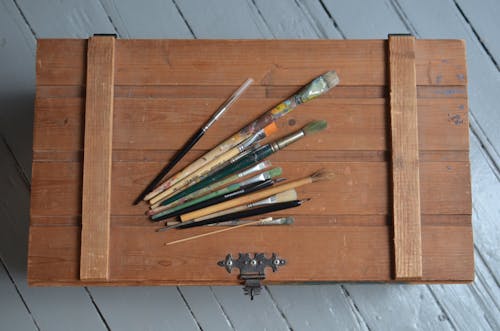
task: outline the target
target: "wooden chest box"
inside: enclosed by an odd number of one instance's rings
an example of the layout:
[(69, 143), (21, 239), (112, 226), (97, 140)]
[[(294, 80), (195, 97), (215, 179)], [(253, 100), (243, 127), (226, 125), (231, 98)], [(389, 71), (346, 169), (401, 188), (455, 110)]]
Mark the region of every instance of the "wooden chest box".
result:
[[(418, 40), (405, 36), (393, 36), (386, 40), (285, 40), (281, 41), (246, 40), (116, 40), (112, 37), (94, 37), (88, 40), (39, 40), (37, 54), (37, 86), (35, 112), (28, 277), (30, 285), (142, 285), (239, 284), (238, 272), (228, 273), (216, 263), (228, 254), (249, 253), (276, 253), (288, 262), (276, 272), (266, 271), (266, 283), (356, 281), (440, 283), (469, 282), (474, 277), (472, 236), (465, 47), (460, 40)], [(247, 227), (172, 246), (164, 246), (166, 242), (210, 231), (205, 227), (157, 233), (156, 228), (144, 215), (145, 205), (132, 206), (132, 201), (190, 136), (246, 78), (251, 77), (256, 81), (228, 113), (224, 115), (175, 169), (181, 168), (327, 70), (337, 70), (341, 83), (325, 95), (299, 107), (278, 122), (278, 136), (283, 136), (313, 119), (325, 119), (330, 124), (326, 132), (306, 138), (271, 157), (272, 164), (283, 167), (284, 178), (297, 179), (324, 167), (336, 175), (332, 181), (312, 184), (298, 189), (299, 196), (313, 198), (306, 205), (277, 214), (295, 216), (295, 223), (289, 226)], [(84, 172), (84, 142), (89, 136), (108, 154), (110, 170), (109, 190), (96, 197), (82, 197), (82, 183), (104, 174)], [(82, 198), (94, 206), (93, 232), (82, 233)], [(99, 127), (85, 126), (85, 111), (93, 107), (93, 111), (108, 110)], [(95, 277), (81, 277), (81, 257), (84, 253), (95, 264), (90, 271)], [(82, 235), (95, 244), (83, 248)], [(109, 203), (108, 215), (99, 212)]]

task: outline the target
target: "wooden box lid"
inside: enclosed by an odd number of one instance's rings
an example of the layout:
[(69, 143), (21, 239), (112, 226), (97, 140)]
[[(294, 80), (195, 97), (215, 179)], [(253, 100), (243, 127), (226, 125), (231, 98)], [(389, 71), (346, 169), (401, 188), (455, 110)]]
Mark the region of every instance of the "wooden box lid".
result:
[[(386, 40), (117, 40), (112, 37), (94, 37), (87, 40), (39, 40), (37, 54), (37, 86), (35, 112), (28, 279), (30, 285), (119, 285), (238, 284), (238, 272), (228, 273), (216, 263), (230, 253), (276, 253), (288, 262), (276, 272), (267, 271), (266, 283), (354, 281), (441, 283), (472, 281), (474, 276), (470, 184), (465, 47), (462, 40), (419, 40), (406, 36), (393, 36)], [(172, 156), (229, 95), (249, 76), (256, 82), (171, 173), (178, 170), (319, 75), (330, 70), (337, 70), (341, 83), (325, 95), (299, 107), (277, 123), (280, 137), (315, 119), (325, 119), (330, 124), (326, 132), (306, 138), (269, 158), (275, 166), (282, 166), (284, 176), (294, 180), (324, 167), (336, 173), (333, 181), (314, 184), (298, 189), (299, 196), (313, 198), (309, 203), (275, 215), (294, 215), (295, 223), (289, 226), (248, 227), (168, 247), (166, 242), (214, 230), (205, 227), (160, 233), (144, 214), (146, 205), (132, 206), (133, 200)], [(82, 196), (82, 187), (97, 182), (103, 184), (100, 196)], [(82, 225), (82, 201), (93, 216)], [(83, 158), (92, 166), (84, 171)], [(88, 152), (89, 138), (94, 147)]]

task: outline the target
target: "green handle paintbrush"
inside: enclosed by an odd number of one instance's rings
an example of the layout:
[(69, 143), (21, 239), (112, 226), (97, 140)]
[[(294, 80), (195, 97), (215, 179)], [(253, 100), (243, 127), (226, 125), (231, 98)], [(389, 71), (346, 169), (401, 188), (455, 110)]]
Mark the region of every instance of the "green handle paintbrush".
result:
[(162, 205), (171, 203), (208, 185), (232, 174), (240, 170), (248, 167), (264, 159), (274, 153), (297, 141), (303, 137), (323, 130), (327, 127), (327, 122), (323, 120), (319, 121), (315, 121), (308, 124), (303, 128), (281, 139), (263, 146), (243, 157), (238, 161), (225, 167), (214, 173), (210, 176), (195, 184), (175, 194), (162, 202)]

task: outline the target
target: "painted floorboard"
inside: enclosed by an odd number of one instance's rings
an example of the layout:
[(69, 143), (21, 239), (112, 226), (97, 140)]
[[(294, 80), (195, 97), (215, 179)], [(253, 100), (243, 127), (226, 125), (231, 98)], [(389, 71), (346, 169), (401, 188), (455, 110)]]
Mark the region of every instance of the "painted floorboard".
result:
[(167, 39), (183, 38), (188, 39), (192, 38), (192, 34), (184, 22), (175, 5), (172, 1), (161, 1), (163, 0), (148, 1), (146, 6), (144, 2), (131, 0), (101, 0), (102, 4), (121, 38), (163, 38)]
[(273, 37), (265, 23), (259, 15), (257, 11), (250, 1), (240, 0), (233, 1), (229, 0), (218, 1), (218, 0), (195, 1), (185, 0), (176, 0), (180, 10), (197, 38), (204, 39), (245, 39), (260, 38), (269, 39)]
[(335, 285), (284, 285), (268, 286), (269, 293), (275, 300), (279, 308), (286, 317), (293, 330), (307, 330), (316, 331), (337, 329), (338, 330), (370, 330), (364, 320), (351, 302), (346, 297), (341, 285), (337, 284)]
[(452, 1), (439, 1), (425, 0), (416, 2), (404, 0), (398, 2), (405, 16), (418, 34), (419, 38), (460, 38), (466, 40), (468, 72), (469, 102), (471, 112), (486, 137), (480, 137), (482, 143), (492, 156), (498, 167), (500, 163), (500, 130), (497, 129), (500, 122), (500, 112), (498, 111), (500, 83), (500, 73), (483, 48), (467, 23)]
[(181, 288), (182, 293), (200, 326), (205, 331), (220, 331), (233, 330), (233, 325), (229, 316), (224, 312), (223, 308), (214, 296), (212, 288), (207, 286), (185, 286)]
[(99, 308), (110, 328), (113, 330), (133, 331), (138, 330), (170, 330), (174, 331), (193, 330), (200, 330), (195, 319), (185, 304), (181, 296), (175, 287), (91, 287), (90, 290), (94, 299), (98, 304)]
[(11, 148), (16, 151), (16, 157), (27, 177), (31, 177), (31, 163), (33, 108), (35, 84), (35, 38), (12, 0), (0, 0), (0, 64), (0, 105), (0, 131)]
[(212, 289), (217, 299), (221, 304), (231, 321), (235, 329), (243, 331), (268, 330), (276, 331), (285, 330), (290, 330), (291, 326), (288, 322), (286, 316), (282, 316), (277, 307), (265, 289), (251, 301), (248, 297), (244, 296), (242, 288), (238, 286), (213, 286)]
[(479, 35), (479, 39), (483, 42), (488, 51), (495, 60), (498, 68), (500, 61), (500, 42), (498, 34), (500, 30), (500, 2), (496, 0), (484, 0), (480, 1), (468, 0), (456, 0), (455, 3), (463, 12), (465, 16), (469, 21), (475, 32)]
[[(10, 155), (4, 140), (0, 140), (0, 185), (1, 189), (0, 194), (0, 256), (8, 270), (33, 316), (41, 330), (105, 330), (104, 325), (92, 304), (90, 299), (83, 288), (38, 288), (28, 287), (26, 278), (29, 208), (29, 195), (28, 186), (19, 173), (16, 163)], [(14, 330), (0, 321), (0, 329)]]
[(14, 285), (9, 277), (7, 271), (0, 262), (0, 324), (0, 328), (4, 328), (7, 327), (12, 330), (38, 330), (30, 313), (24, 304)]
[(348, 284), (345, 288), (352, 297), (371, 330), (452, 330), (454, 329), (445, 315), (441, 310), (428, 289), (426, 285), (404, 285), (382, 284), (377, 285), (369, 284)]

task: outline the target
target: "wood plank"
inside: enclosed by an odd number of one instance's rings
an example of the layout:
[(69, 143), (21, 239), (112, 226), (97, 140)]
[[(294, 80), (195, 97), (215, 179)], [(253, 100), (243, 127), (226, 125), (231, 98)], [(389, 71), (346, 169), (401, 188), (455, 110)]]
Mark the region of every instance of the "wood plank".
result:
[[(235, 330), (243, 330), (247, 331), (258, 330), (284, 330), (289, 331), (291, 328), (287, 321), (278, 310), (268, 292), (264, 289), (258, 297), (251, 301), (246, 298), (242, 298), (242, 291), (241, 287), (231, 286), (214, 286), (212, 288), (215, 295), (230, 317)], [(247, 313), (252, 311), (252, 314)]]
[(498, 65), (500, 61), (500, 44), (496, 35), (495, 32), (500, 30), (500, 25), (498, 18), (500, 15), (500, 4), (496, 1), (490, 0), (478, 2), (469, 0), (457, 0), (456, 5), (460, 7), (460, 9), (471, 27), (477, 33), (480, 40), (484, 45), (484, 47), (491, 55)]
[(351, 329), (360, 330), (369, 330), (362, 317), (351, 302), (352, 300), (344, 294), (342, 285), (337, 284), (335, 285), (317, 285), (307, 286), (285, 285), (277, 285), (267, 286), (268, 291), (284, 315), (293, 330), (310, 330), (312, 331), (331, 330), (333, 324), (340, 329), (347, 330)]
[(409, 279), (419, 279), (422, 275), (421, 221), (420, 216), (421, 212), (418, 140), (418, 123), (416, 91), (415, 56), (414, 49), (415, 37), (406, 36), (389, 35), (390, 103), (391, 133), (391, 145), (392, 161), (391, 165), (392, 177), (392, 203), (395, 261), (395, 277), (400, 280)]
[(469, 103), (472, 115), (476, 120), (478, 125), (473, 130), (482, 134), (481, 141), (485, 148), (493, 158), (496, 164), (500, 164), (500, 156), (498, 148), (500, 144), (500, 132), (496, 124), (500, 122), (500, 114), (498, 110), (499, 97), (497, 92), (500, 88), (500, 81), (498, 77), (498, 70), (484, 50), (479, 41), (473, 33), (469, 25), (463, 18), (453, 2), (446, 1), (439, 3), (429, 0), (425, 0), (417, 4), (410, 1), (399, 1), (400, 8), (415, 31), (416, 35), (420, 38), (430, 37), (435, 38), (462, 38), (467, 46), (467, 56)]
[[(192, 230), (174, 231), (166, 236), (160, 235), (147, 226), (114, 226), (111, 249), (112, 258), (110, 269), (114, 285), (136, 285), (144, 283), (158, 285), (237, 284), (236, 274), (230, 275), (214, 263), (230, 252), (235, 253), (242, 251), (276, 251), (291, 262), (277, 273), (270, 273), (266, 282), (272, 284), (285, 280), (301, 282), (342, 281), (391, 281), (390, 226), (319, 226), (314, 228), (298, 226), (267, 230), (262, 228), (243, 229), (224, 238), (225, 246), (220, 245), (221, 236), (205, 237), (202, 245), (191, 245), (188, 253), (181, 244), (165, 247), (163, 243), (210, 230), (206, 228)], [(66, 284), (93, 284), (97, 282), (79, 280), (78, 269), (80, 227), (72, 226), (33, 226), (31, 230), (30, 244), (35, 255), (29, 255), (30, 274), (28, 279), (31, 285)], [(467, 226), (431, 226), (423, 226), (422, 235), (424, 253), (422, 281), (470, 281), (473, 277), (471, 246), (473, 234)], [(300, 232), (303, 239), (302, 246), (306, 251), (321, 251), (325, 254), (307, 256), (292, 248), (296, 243), (287, 239), (295, 231)], [(328, 268), (318, 267), (326, 258), (335, 267), (336, 271), (333, 275)], [(197, 266), (190, 269), (190, 273), (185, 273), (181, 266), (192, 262)], [(373, 262), (372, 267), (365, 267), (368, 260)]]
[(131, 0), (120, 1), (104, 0), (101, 3), (116, 29), (118, 34), (121, 38), (184, 38), (188, 39), (192, 37), (191, 33), (172, 1), (148, 1), (146, 6), (135, 1)]
[[(331, 182), (316, 183), (299, 189), (299, 195), (314, 198), (309, 202), (292, 212), (298, 215), (351, 215), (355, 214), (366, 215), (387, 215), (389, 210), (388, 183), (388, 164), (384, 162), (291, 162), (282, 159), (282, 155), (278, 154), (271, 158), (274, 165), (282, 167), (284, 176), (290, 179), (300, 178), (321, 168), (329, 169), (337, 175)], [(81, 212), (80, 197), (81, 167), (78, 163), (66, 162), (35, 162), (33, 169), (35, 177), (32, 187), (32, 215), (41, 216), (78, 216)], [(468, 176), (470, 169), (466, 162), (423, 162), (421, 166), (421, 190), (422, 214), (470, 214), (470, 181)], [(111, 194), (114, 198), (111, 204), (111, 215), (135, 215), (143, 217), (144, 205), (134, 206), (130, 204), (136, 194), (144, 185), (162, 166), (162, 162), (115, 162), (113, 165)], [(333, 184), (335, 189), (330, 189)], [(144, 216), (144, 222), (148, 222)]]
[(203, 330), (214, 330), (227, 331), (236, 329), (230, 320), (235, 319), (235, 315), (228, 316), (220, 302), (216, 298), (212, 287), (206, 286), (182, 286), (180, 289), (198, 323)]
[(109, 258), (111, 189), (111, 164), (113, 121), (113, 98), (115, 43), (115, 37), (93, 37), (88, 40), (87, 81), (85, 119), (85, 131), (82, 194), (82, 225), (80, 275), (81, 279), (108, 279)]
[(0, 297), (0, 307), (2, 314), (1, 325), (6, 328), (20, 330), (38, 330), (30, 313), (24, 304), (21, 296), (17, 291), (15, 285), (8, 276), (7, 271), (1, 262), (0, 267), (0, 293), (3, 293)]
[(0, 62), (10, 65), (0, 65), (0, 75), (2, 79), (0, 83), (0, 101), (2, 105), (0, 112), (0, 131), (3, 138), (14, 152), (15, 156), (27, 178), (31, 178), (31, 153), (33, 125), (33, 106), (35, 82), (35, 58), (36, 40), (12, 1), (1, 1), (0, 6)]
[[(455, 330), (450, 323), (426, 286), (405, 285), (397, 284), (380, 284), (376, 286), (368, 284), (345, 284), (345, 289), (356, 303), (356, 306), (364, 317), (370, 328), (374, 330), (390, 328), (395, 330), (412, 329)], [(383, 308), (372, 304), (367, 298), (373, 298), (384, 302)], [(455, 285), (445, 285), (448, 286), (457, 286)]]
[[(165, 99), (145, 98), (115, 98), (114, 126), (121, 128), (113, 133), (113, 148), (121, 150), (178, 150), (201, 123), (210, 117), (210, 112), (223, 102), (223, 98), (210, 98), (188, 99), (181, 97)], [(319, 138), (306, 139), (291, 146), (286, 150), (386, 150), (388, 145), (386, 131), (388, 127), (387, 120), (387, 107), (383, 98), (367, 99), (350, 99), (322, 98), (303, 105), (277, 122), (279, 131), (272, 139), (282, 136), (313, 120), (320, 118), (327, 120), (329, 125), (325, 133)], [(37, 98), (36, 106), (33, 150), (38, 151), (42, 150), (67, 151), (83, 150), (84, 101), (80, 98)], [(466, 99), (460, 98), (431, 98), (418, 100), (418, 113), (419, 149), (424, 150), (467, 150), (468, 146), (467, 134), (468, 130)], [(229, 132), (235, 132), (268, 109), (279, 103), (282, 99), (272, 98), (240, 100), (234, 110), (229, 112), (215, 124), (213, 128), (196, 147), (197, 150), (208, 150), (227, 137)], [(179, 108), (191, 109), (193, 113), (178, 113)]]
[[(116, 85), (192, 85), (194, 80), (200, 85), (239, 85), (246, 77), (253, 77), (257, 83), (269, 85), (303, 85), (329, 68), (334, 68), (342, 79), (341, 86), (376, 86), (385, 85), (387, 76), (384, 68), (386, 40), (352, 40), (346, 41), (324, 40), (299, 41), (289, 40), (274, 41), (256, 40), (226, 40), (222, 41), (200, 40), (118, 40), (116, 44)], [(416, 46), (417, 84), (422, 85), (465, 85), (465, 72), (464, 45), (458, 40), (418, 40)], [(84, 52), (85, 44), (78, 40), (70, 40), (58, 41), (56, 45), (54, 40), (39, 40), (39, 59), (37, 63), (37, 85), (84, 85), (82, 71), (84, 63), (81, 52)], [(192, 54), (203, 54), (203, 58), (193, 62)], [(64, 55), (56, 55), (57, 50), (64, 50)], [(354, 66), (350, 65), (353, 60), (360, 65)], [(308, 52), (313, 46), (316, 52)]]
[[(16, 2), (31, 27), (36, 33), (38, 38), (60, 38), (63, 36), (67, 38), (87, 38), (94, 33), (115, 33), (115, 30), (102, 7), (99, 0), (91, 0), (83, 3), (77, 0), (72, 0), (54, 3), (50, 7), (42, 3), (33, 3), (28, 0), (20, 0)], [(47, 24), (47, 20), (49, 19), (52, 24)]]
[(198, 330), (197, 323), (184, 302), (176, 287), (128, 287), (124, 288), (102, 287), (91, 287), (90, 289), (95, 300), (98, 304), (101, 312), (105, 317), (110, 329), (115, 330)]
[[(3, 140), (0, 140), (0, 155), (2, 159), (0, 163), (0, 202), (0, 217), (1, 221), (0, 242), (0, 253), (2, 261), (9, 270), (11, 276), (38, 326), (44, 330), (66, 330), (70, 329), (77, 330), (106, 330), (89, 297), (83, 288), (35, 288), (28, 286), (27, 279), (28, 241), (29, 211), (30, 191), (13, 158)], [(14, 301), (8, 303), (14, 306)], [(54, 314), (55, 310), (59, 314)]]

